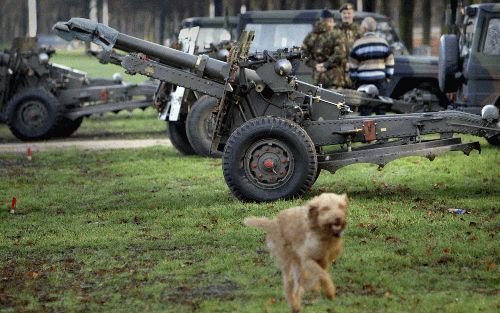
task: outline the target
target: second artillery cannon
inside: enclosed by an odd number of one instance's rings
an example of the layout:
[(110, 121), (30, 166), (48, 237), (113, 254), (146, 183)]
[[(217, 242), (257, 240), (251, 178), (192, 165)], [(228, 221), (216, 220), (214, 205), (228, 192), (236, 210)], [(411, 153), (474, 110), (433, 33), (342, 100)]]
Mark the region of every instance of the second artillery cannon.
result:
[(150, 106), (157, 84), (151, 80), (136, 84), (122, 82), (121, 75), (114, 74), (113, 79), (99, 78), (91, 78), (84, 72), (49, 62), (56, 50), (45, 47), (39, 47), (36, 37), (15, 38), (10, 49), (0, 53), (0, 122), (7, 123), (12, 133), (18, 138), (25, 141), (47, 139), (53, 137), (68, 137), (77, 130), (86, 116), (108, 112), (116, 112), (138, 108), (144, 109)]

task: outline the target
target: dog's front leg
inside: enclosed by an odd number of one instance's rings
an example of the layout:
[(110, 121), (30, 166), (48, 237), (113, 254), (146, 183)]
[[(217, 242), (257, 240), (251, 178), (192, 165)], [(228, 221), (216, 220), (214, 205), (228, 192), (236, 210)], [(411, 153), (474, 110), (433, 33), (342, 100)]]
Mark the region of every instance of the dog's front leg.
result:
[(325, 293), (328, 299), (333, 300), (336, 292), (335, 287), (328, 272), (319, 265), (316, 261), (309, 259), (304, 262), (304, 265), (305, 263), (307, 269), (312, 273), (313, 273), (318, 276), (323, 287), (325, 291)]
[(283, 270), (283, 279), (286, 299), (292, 310), (292, 313), (300, 313), (301, 308), (300, 299), (300, 293), (298, 289), (300, 286), (296, 282), (291, 272), (290, 268)]

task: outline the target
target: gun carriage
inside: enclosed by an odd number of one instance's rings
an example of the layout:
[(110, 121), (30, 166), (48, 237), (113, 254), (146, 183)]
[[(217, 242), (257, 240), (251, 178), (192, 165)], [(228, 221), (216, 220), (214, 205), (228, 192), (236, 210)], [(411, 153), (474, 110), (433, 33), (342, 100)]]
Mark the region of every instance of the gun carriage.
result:
[(140, 108), (144, 109), (151, 105), (152, 98), (158, 84), (149, 80), (138, 84), (131, 84), (122, 82), (120, 74), (115, 74), (113, 79), (97, 78), (89, 78), (85, 72), (80, 71), (49, 62), (55, 50), (44, 47), (37, 47), (37, 37), (15, 38), (11, 49), (0, 53), (0, 122), (6, 122), (14, 135), (21, 140), (38, 140), (53, 137), (67, 137), (77, 130), (85, 117), (92, 114)]
[[(344, 166), (360, 162), (377, 164), (382, 167), (392, 160), (408, 156), (423, 156), (433, 160), (437, 155), (450, 151), (461, 151), (468, 155), (473, 149), (480, 150), (479, 142), (462, 143), (460, 138), (453, 138), (453, 133), (471, 134), (488, 138), (498, 135), (500, 128), (498, 121), (498, 108), (492, 105), (486, 106), (482, 116), (452, 111), (361, 117), (351, 115), (351, 106), (381, 102), (379, 98), (371, 98), (369, 92), (339, 92), (324, 89), (296, 79), (292, 74), (294, 68), (300, 60), (299, 51), (283, 50), (253, 55), (248, 53), (253, 33), (244, 33), (238, 44), (232, 49), (227, 63), (203, 55), (195, 56), (123, 34), (109, 27), (84, 19), (74, 18), (69, 21), (57, 23), (54, 28), (60, 36), (68, 40), (77, 39), (94, 42), (107, 50), (115, 48), (129, 53), (121, 60), (121, 65), (131, 74), (137, 73), (185, 87), (218, 99), (218, 104), (213, 113), (215, 117), (212, 148), (223, 152), (222, 164), (224, 177), (230, 190), (238, 199), (253, 201), (267, 201), (301, 196), (311, 188), (322, 169), (333, 172)], [(440, 139), (426, 140), (421, 137), (428, 134), (439, 134)], [(326, 146), (338, 146), (337, 150), (329, 151)]]

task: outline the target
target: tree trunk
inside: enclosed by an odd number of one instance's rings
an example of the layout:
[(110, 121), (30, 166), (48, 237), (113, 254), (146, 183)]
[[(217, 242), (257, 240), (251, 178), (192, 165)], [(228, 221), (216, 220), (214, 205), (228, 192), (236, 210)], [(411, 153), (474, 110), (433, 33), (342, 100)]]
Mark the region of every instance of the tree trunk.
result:
[(363, 0), (363, 11), (368, 12), (375, 12), (375, 4), (376, 4), (374, 0)]
[(401, 36), (404, 43), (410, 52), (411, 53), (413, 46), (413, 24), (414, 4), (414, 0), (400, 0), (400, 17), (399, 24)]
[(160, 10), (159, 25), (159, 32), (158, 36), (159, 44), (163, 45), (166, 38), (165, 37), (165, 25), (167, 14), (167, 10), (165, 6), (162, 6)]
[(387, 17), (391, 18), (392, 14), (391, 9), (391, 1), (387, 0), (382, 0), (382, 8), (381, 10), (383, 15), (387, 16)]
[(310, 1), (306, 1), (306, 7), (304, 8), (309, 9), (314, 9), (316, 4), (316, 1), (312, 0), (308, 0)]
[(272, 0), (267, 0), (266, 3), (266, 10), (273, 10), (274, 8), (274, 1)]
[(223, 7), (223, 1), (221, 0), (214, 0), (214, 10), (215, 16), (223, 16), (224, 12)]
[(431, 41), (431, 18), (432, 14), (431, 9), (431, 0), (422, 0), (422, 18), (423, 40), (423, 44), (426, 45), (430, 45)]
[[(28, 33), (29, 27), (28, 18), (29, 20), (28, 14), (28, 10), (27, 3), (28, 2), (24, 1), (22, 3), (22, 11), (21, 15), (22, 19), (21, 26), (22, 26), (21, 31), (14, 37), (22, 37), (27, 35)], [(2, 14), (4, 14), (3, 11)]]
[(330, 0), (329, 2), (330, 4), (330, 8), (336, 10), (338, 10), (340, 6), (340, 0)]
[(31, 37), (35, 37), (37, 33), (37, 1), (35, 0), (28, 0), (28, 36)]
[(234, 13), (231, 15), (236, 16), (240, 13), (241, 10), (242, 0), (234, 0), (233, 3), (233, 9)]
[(102, 3), (102, 23), (105, 25), (109, 25), (109, 11), (108, 0), (103, 0)]

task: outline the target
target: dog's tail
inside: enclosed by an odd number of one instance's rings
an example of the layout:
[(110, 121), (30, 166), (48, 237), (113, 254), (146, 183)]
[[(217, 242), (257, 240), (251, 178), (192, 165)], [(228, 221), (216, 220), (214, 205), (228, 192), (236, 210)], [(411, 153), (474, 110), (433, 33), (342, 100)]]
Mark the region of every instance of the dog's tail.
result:
[(246, 217), (243, 222), (246, 226), (256, 228), (260, 228), (268, 232), (274, 228), (275, 228), (275, 223), (273, 220), (263, 217)]

